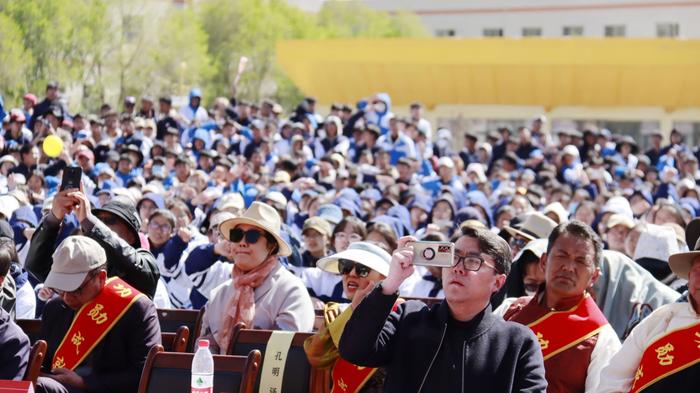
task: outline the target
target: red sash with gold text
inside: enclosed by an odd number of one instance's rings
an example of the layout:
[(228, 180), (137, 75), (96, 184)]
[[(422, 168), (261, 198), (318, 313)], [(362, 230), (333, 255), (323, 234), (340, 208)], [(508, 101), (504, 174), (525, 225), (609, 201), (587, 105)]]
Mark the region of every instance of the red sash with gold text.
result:
[(79, 365), (115, 325), (129, 308), (142, 294), (118, 277), (112, 277), (107, 280), (104, 288), (92, 301), (82, 306), (75, 316), (71, 325), (54, 355), (51, 368), (65, 368), (73, 370)]
[(629, 393), (635, 393), (641, 391), (662, 379), (681, 371), (700, 362), (700, 322), (668, 333), (651, 343), (645, 350), (635, 374), (634, 381)]
[(566, 311), (551, 311), (528, 325), (537, 337), (542, 349), (544, 361), (599, 333), (602, 328), (609, 323), (590, 295), (586, 294), (576, 307)]
[[(357, 366), (339, 357), (338, 358), (333, 366), (332, 374), (333, 386), (330, 393), (355, 393), (359, 391), (378, 369), (374, 368)], [(391, 309), (395, 312), (398, 306), (406, 300), (399, 298)]]
[(332, 371), (333, 385), (331, 393), (353, 393), (359, 391), (374, 373), (377, 369), (369, 367), (363, 367), (357, 366), (339, 357), (336, 361)]

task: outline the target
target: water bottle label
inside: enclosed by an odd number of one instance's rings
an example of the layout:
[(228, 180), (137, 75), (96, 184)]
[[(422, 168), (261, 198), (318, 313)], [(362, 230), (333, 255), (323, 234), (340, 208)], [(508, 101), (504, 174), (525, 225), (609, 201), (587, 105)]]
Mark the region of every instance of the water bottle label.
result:
[(191, 393), (213, 393), (213, 375), (192, 375), (191, 380)]

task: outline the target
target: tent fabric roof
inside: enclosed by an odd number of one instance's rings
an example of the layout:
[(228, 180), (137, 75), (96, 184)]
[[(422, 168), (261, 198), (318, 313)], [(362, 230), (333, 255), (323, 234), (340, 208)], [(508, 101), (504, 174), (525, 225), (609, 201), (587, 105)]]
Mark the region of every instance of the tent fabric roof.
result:
[(285, 40), (277, 44), (277, 60), (288, 76), (307, 94), (313, 95), (322, 103), (341, 101), (354, 102), (375, 92), (388, 91), (395, 105), (406, 105), (416, 99), (431, 107), (438, 104), (540, 105), (547, 107), (572, 106), (607, 107), (636, 106), (658, 106), (666, 108), (700, 107), (700, 40), (600, 38), (575, 38), (553, 39), (534, 38), (512, 39), (506, 38), (436, 39), (349, 39), (327, 40)]

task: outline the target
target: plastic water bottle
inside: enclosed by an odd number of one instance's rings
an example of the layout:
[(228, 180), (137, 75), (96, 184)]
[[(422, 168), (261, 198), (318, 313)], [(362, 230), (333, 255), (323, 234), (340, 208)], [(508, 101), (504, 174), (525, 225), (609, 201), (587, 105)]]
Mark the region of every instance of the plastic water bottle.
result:
[(213, 393), (213, 358), (209, 348), (209, 341), (206, 339), (200, 339), (198, 342), (198, 348), (194, 356), (191, 371), (191, 393)]

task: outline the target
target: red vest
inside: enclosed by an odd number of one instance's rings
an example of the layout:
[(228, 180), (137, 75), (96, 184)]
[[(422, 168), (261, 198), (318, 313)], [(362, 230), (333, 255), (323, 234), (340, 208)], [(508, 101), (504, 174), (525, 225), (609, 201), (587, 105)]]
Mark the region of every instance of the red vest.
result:
[(548, 382), (547, 393), (570, 392), (584, 392), (588, 368), (593, 350), (596, 344), (600, 329), (608, 323), (604, 316), (591, 297), (587, 295), (573, 308), (565, 311), (553, 312), (537, 303), (537, 295), (520, 310), (510, 310), (505, 314), (504, 319), (528, 325), (536, 335), (542, 348), (545, 368), (545, 375)]

